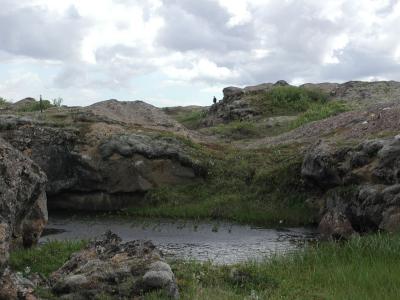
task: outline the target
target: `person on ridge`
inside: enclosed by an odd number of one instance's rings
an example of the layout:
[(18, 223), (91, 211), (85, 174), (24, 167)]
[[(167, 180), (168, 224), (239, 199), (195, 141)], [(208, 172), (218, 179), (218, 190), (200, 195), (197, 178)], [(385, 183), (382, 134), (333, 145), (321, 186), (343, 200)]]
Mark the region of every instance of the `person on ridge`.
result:
[(213, 98), (213, 103), (216, 104), (217, 100), (215, 96)]

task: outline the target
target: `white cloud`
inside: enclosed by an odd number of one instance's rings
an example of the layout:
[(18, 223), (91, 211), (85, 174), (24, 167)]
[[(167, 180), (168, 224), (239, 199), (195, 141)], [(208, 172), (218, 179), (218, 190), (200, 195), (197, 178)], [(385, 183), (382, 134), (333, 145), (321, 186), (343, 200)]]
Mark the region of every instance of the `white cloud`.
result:
[[(69, 97), (70, 104), (82, 104), (111, 96), (129, 98), (133, 95), (155, 103), (172, 103), (175, 96), (180, 105), (182, 101), (202, 101), (197, 98), (184, 97), (182, 93), (192, 87), (193, 93), (207, 97), (224, 85), (249, 85), (282, 79), (295, 83), (311, 81), (342, 81), (354, 79), (388, 78), (400, 81), (400, 3), (395, 0), (324, 0), (287, 0), (283, 1), (261, 0), (230, 1), (226, 0), (104, 0), (92, 1), (70, 0), (1, 0), (0, 16), (0, 93), (16, 99), (45, 92), (52, 95)], [(159, 94), (168, 90), (169, 95)]]

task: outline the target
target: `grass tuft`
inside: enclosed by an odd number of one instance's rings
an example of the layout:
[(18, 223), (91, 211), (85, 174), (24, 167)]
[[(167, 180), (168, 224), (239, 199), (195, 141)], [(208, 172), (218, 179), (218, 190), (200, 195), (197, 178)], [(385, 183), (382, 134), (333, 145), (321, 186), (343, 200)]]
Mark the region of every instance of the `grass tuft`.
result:
[[(357, 237), (343, 243), (327, 242), (308, 246), (303, 250), (259, 262), (246, 262), (231, 266), (220, 266), (207, 263), (180, 261), (172, 262), (172, 268), (176, 275), (181, 293), (183, 299), (203, 300), (252, 299), (349, 299), (397, 299), (400, 294), (400, 236), (378, 234), (364, 237)], [(146, 299), (163, 299), (154, 294), (146, 296)]]
[(70, 258), (71, 254), (80, 250), (86, 245), (86, 241), (49, 241), (49, 242), (30, 249), (18, 249), (11, 252), (10, 259), (10, 264), (13, 269), (17, 271), (24, 272), (30, 271), (39, 273), (46, 277), (59, 268)]

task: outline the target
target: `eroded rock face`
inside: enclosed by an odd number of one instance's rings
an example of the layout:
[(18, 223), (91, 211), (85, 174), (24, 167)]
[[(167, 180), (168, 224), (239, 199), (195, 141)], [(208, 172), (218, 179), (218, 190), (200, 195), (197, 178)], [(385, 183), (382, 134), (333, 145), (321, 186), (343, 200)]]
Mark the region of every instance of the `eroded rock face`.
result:
[(37, 242), (47, 222), (47, 213), (45, 187), (46, 181), (46, 176), (34, 162), (15, 149), (9, 144), (0, 138), (0, 170), (1, 174), (0, 179), (0, 269), (5, 266), (8, 258), (8, 254), (11, 243), (19, 243), (25, 246), (30, 246)]
[(151, 131), (147, 132), (130, 131), (127, 125), (118, 125), (99, 122), (82, 124), (73, 126), (51, 126), (45, 123), (15, 116), (0, 116), (1, 135), (15, 147), (28, 156), (39, 165), (48, 177), (47, 194), (50, 209), (99, 210), (115, 210), (134, 205), (143, 200), (144, 194), (151, 189), (166, 184), (179, 184), (188, 183), (198, 180), (201, 169), (198, 162), (192, 158), (189, 147), (181, 140), (170, 134), (162, 134)]
[(161, 290), (169, 297), (175, 299), (180, 298), (174, 274), (168, 264), (163, 260), (161, 252), (149, 241), (135, 241), (122, 243), (121, 238), (111, 232), (107, 233), (89, 244), (85, 249), (74, 254), (68, 262), (62, 267), (51, 275), (50, 280), (53, 292), (62, 299), (92, 299), (100, 295), (108, 299), (131, 299), (136, 296), (140, 296), (150, 291)]
[(379, 229), (389, 231), (400, 231), (400, 139), (396, 137), (391, 139), (366, 141), (356, 146), (349, 146), (335, 147), (324, 142), (320, 142), (309, 150), (303, 162), (302, 171), (303, 178), (311, 185), (320, 189), (324, 194), (324, 208), (321, 212), (320, 230), (326, 236), (347, 238), (353, 234), (375, 231)]

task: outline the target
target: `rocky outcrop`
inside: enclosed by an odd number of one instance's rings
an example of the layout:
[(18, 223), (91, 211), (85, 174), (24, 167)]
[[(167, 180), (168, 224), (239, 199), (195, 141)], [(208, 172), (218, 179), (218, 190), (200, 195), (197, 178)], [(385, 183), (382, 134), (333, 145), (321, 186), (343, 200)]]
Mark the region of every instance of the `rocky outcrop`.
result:
[(0, 170), (1, 174), (0, 183), (0, 270), (4, 267), (8, 259), (9, 250), (12, 244), (22, 244), (25, 246), (30, 246), (38, 241), (42, 231), (47, 222), (47, 213), (45, 187), (46, 181), (46, 176), (35, 163), (23, 155), (4, 140), (0, 139)]
[(369, 232), (378, 230), (395, 231), (400, 231), (400, 136), (391, 139), (373, 140), (366, 141), (356, 146), (347, 146), (337, 147), (322, 141), (311, 147), (304, 159), (302, 169), (302, 177), (312, 186), (319, 189), (323, 194), (323, 205), (320, 213), (321, 219), (319, 227), (321, 231), (325, 236), (346, 238), (354, 234)]
[(74, 122), (60, 125), (42, 121), (35, 121), (26, 117), (4, 116), (0, 116), (1, 136), (38, 164), (48, 177), (47, 194), (50, 209), (98, 210), (116, 210), (129, 206), (137, 205), (142, 200), (145, 193), (151, 189), (162, 185), (187, 183), (199, 180), (202, 171), (199, 162), (192, 157), (193, 150), (184, 139), (169, 133), (131, 128), (129, 124), (124, 125), (99, 121)]
[[(343, 101), (355, 103), (359, 106), (370, 107), (376, 104), (389, 103), (400, 99), (400, 82), (392, 81), (366, 82), (356, 81), (352, 81), (341, 84), (335, 83), (309, 83), (301, 85), (300, 88), (321, 91), (327, 95), (329, 100), (334, 101)], [(221, 123), (225, 123), (237, 120), (250, 120), (256, 118), (262, 113), (255, 107), (251, 103), (251, 96), (264, 93), (278, 86), (290, 86), (285, 80), (280, 80), (275, 83), (264, 83), (259, 85), (242, 88), (234, 87), (228, 87), (223, 90), (223, 99), (210, 107), (204, 121), (204, 126), (214, 126)]]
[(163, 260), (161, 252), (149, 241), (134, 241), (122, 243), (120, 238), (114, 234), (109, 232), (93, 241), (83, 250), (74, 254), (61, 268), (50, 276), (52, 291), (59, 297), (63, 299), (93, 299), (100, 295), (107, 299), (133, 299), (150, 291), (162, 290), (166, 296), (175, 299), (180, 298), (175, 277), (169, 265)]
[(143, 127), (152, 129), (168, 131), (176, 133), (177, 132), (188, 135), (189, 133), (180, 123), (169, 117), (160, 109), (142, 101), (120, 101), (113, 99), (109, 100), (98, 102), (83, 109), (82, 112), (86, 112), (86, 114), (93, 114), (94, 119), (111, 122), (116, 122), (120, 124), (125, 124)]
[(257, 108), (253, 107), (246, 96), (259, 93), (263, 93), (277, 86), (284, 86), (289, 84), (283, 80), (279, 80), (274, 84), (270, 83), (266, 83), (254, 86), (249, 86), (244, 88), (232, 87), (227, 87), (223, 89), (223, 99), (219, 102), (211, 106), (203, 123), (206, 126), (214, 126), (218, 124), (238, 120), (242, 121), (245, 120), (250, 120), (260, 116), (261, 112)]
[(35, 295), (35, 290), (38, 285), (34, 282), (22, 276), (22, 274), (18, 272), (12, 272), (8, 267), (0, 277), (0, 300), (34, 300), (39, 299)]

